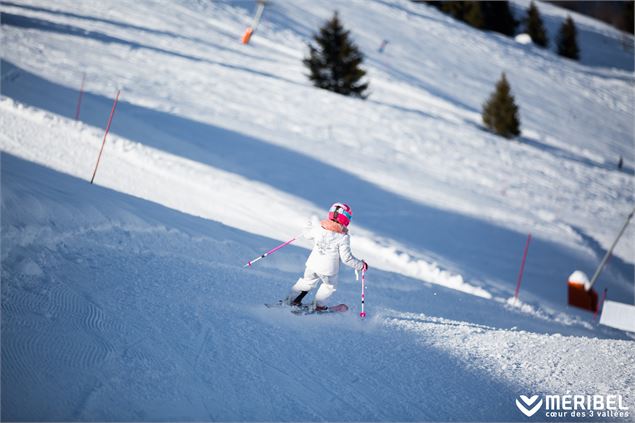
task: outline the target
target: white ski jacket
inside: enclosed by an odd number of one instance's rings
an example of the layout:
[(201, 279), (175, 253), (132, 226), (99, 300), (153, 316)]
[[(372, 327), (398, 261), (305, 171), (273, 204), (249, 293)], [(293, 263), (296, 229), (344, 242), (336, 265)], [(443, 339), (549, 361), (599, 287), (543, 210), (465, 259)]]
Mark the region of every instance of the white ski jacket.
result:
[(348, 266), (361, 271), (363, 267), (363, 262), (352, 255), (350, 244), (350, 238), (346, 228), (338, 223), (328, 220), (324, 220), (318, 224), (313, 224), (304, 232), (305, 238), (314, 240), (314, 247), (306, 263), (306, 267), (318, 274), (328, 276), (338, 275), (340, 260)]

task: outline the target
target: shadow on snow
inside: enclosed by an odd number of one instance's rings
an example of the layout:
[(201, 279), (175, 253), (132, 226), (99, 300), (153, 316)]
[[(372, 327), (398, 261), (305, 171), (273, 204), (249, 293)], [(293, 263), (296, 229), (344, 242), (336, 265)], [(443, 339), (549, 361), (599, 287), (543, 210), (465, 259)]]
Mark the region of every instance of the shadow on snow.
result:
[[(107, 189), (3, 153), (1, 157), (3, 205), (11, 204), (11, 213), (3, 214), (3, 228), (52, 223), (66, 236), (56, 243), (43, 239), (28, 246), (4, 244), (6, 256), (3, 260), (2, 419), (7, 420), (157, 420), (315, 420), (414, 421), (443, 419), (450, 415), (459, 420), (520, 419), (512, 401), (525, 388), (497, 380), (483, 370), (465, 364), (416, 335), (389, 327), (378, 321), (359, 322), (354, 314), (316, 320), (254, 307), (254, 302), (271, 294), (271, 284), (286, 283), (275, 270), (260, 271), (203, 259), (215, 246), (225, 252), (229, 241), (245, 253), (267, 239), (182, 213), (145, 200)], [(63, 202), (64, 214), (41, 217), (41, 221), (22, 221), (18, 211), (25, 199), (49, 205)], [(20, 264), (25, 253), (44, 270), (40, 275), (21, 275)], [(75, 235), (72, 215), (102, 205)], [(450, 295), (474, 302), (482, 299), (444, 290)], [(422, 289), (421, 282), (405, 279), (399, 283)], [(153, 247), (140, 254), (136, 250), (146, 242)], [(42, 287), (46, 287), (45, 314), (43, 310)], [(502, 405), (489, 410), (483, 403)], [(462, 407), (454, 407), (459, 396)], [(149, 232), (145, 224), (157, 227)]]
[[(168, 113), (135, 105), (124, 100), (120, 101), (110, 131), (125, 138), (217, 168), (257, 180), (326, 208), (334, 201), (348, 201), (355, 211), (355, 221), (382, 236), (394, 239), (415, 250), (426, 249), (444, 266), (456, 267), (469, 279), (502, 281), (508, 285), (503, 295), (509, 295), (513, 290), (526, 235), (468, 216), (423, 205), (386, 190), (346, 171), (305, 155), (250, 136)], [(565, 301), (565, 282), (569, 274), (577, 268), (591, 274), (600, 257), (588, 257), (549, 241), (535, 239), (530, 250), (523, 288), (563, 305)], [(2, 61), (3, 72), (11, 76), (2, 83), (2, 94), (23, 103), (74, 119), (78, 91), (46, 80), (17, 67), (9, 62)], [(82, 101), (81, 120), (93, 126), (104, 128), (112, 103), (112, 99), (86, 92)], [(611, 285), (612, 299), (630, 301), (632, 294), (631, 290)], [(615, 262), (625, 279), (632, 280), (633, 266)], [(353, 151), (349, 160), (356, 160)]]

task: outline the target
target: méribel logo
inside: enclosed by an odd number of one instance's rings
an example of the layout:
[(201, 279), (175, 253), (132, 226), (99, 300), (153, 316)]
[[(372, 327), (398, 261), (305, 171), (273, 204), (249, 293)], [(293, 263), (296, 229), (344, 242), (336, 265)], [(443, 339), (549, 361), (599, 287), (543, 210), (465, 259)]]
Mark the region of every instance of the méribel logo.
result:
[(542, 399), (538, 400), (539, 396), (535, 395), (530, 398), (524, 395), (520, 395), (520, 399), (516, 399), (516, 405), (519, 410), (528, 417), (533, 416), (541, 407), (543, 403)]

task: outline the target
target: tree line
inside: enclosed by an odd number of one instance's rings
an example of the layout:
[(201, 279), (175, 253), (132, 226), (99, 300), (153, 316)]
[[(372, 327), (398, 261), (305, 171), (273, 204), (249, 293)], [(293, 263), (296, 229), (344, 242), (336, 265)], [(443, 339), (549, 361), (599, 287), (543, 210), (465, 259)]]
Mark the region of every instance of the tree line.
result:
[[(518, 27), (523, 23), (525, 31), (531, 38), (534, 44), (546, 49), (549, 45), (549, 39), (539, 10), (534, 1), (531, 2), (521, 22), (515, 18), (507, 1), (426, 1), (426, 3), (451, 16), (475, 28), (487, 31), (494, 31), (510, 37), (516, 35)], [(573, 19), (568, 15), (561, 25), (557, 35), (556, 46), (556, 52), (560, 55), (575, 60), (579, 60), (579, 50), (577, 40), (577, 31)]]

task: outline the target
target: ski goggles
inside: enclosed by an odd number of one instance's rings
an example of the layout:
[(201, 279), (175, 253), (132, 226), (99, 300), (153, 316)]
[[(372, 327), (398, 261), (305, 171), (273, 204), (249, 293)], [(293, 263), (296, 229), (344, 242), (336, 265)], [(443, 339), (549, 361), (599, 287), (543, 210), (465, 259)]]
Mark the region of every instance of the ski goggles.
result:
[(343, 206), (338, 204), (339, 205), (333, 205), (329, 211), (337, 214), (342, 214), (348, 218), (350, 221), (352, 218), (352, 214), (344, 209)]

